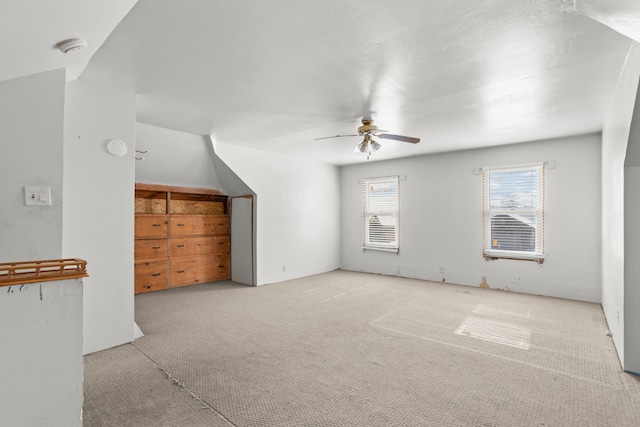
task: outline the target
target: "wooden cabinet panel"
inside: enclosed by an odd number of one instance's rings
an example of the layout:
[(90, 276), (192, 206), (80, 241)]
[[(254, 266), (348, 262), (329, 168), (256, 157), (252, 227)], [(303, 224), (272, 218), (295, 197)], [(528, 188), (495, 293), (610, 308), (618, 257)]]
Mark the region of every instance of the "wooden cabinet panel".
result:
[(140, 214), (135, 216), (135, 238), (158, 237), (166, 237), (168, 234), (168, 220), (166, 215), (152, 215)]
[(230, 279), (230, 236), (229, 217), (227, 213), (227, 196), (222, 195), (218, 190), (163, 186), (148, 184), (136, 184), (135, 199), (135, 294), (139, 293), (226, 279)]
[(168, 258), (168, 239), (137, 239), (135, 241), (134, 256), (135, 260), (145, 260), (163, 258)]
[(135, 294), (160, 290), (168, 288), (169, 278), (169, 264), (167, 260), (135, 262)]
[(213, 255), (196, 257), (172, 258), (171, 263), (171, 286), (175, 287), (207, 282), (212, 281), (229, 279), (230, 275), (229, 260), (229, 255), (224, 254), (222, 255)]
[(179, 237), (171, 239), (171, 257), (178, 257), (213, 254), (221, 254), (230, 253), (230, 236), (206, 236), (202, 237)]
[(195, 216), (179, 215), (171, 215), (170, 220), (170, 224), (171, 236), (210, 235), (212, 234), (225, 235), (229, 234), (229, 221), (228, 216), (219, 216), (199, 215)]

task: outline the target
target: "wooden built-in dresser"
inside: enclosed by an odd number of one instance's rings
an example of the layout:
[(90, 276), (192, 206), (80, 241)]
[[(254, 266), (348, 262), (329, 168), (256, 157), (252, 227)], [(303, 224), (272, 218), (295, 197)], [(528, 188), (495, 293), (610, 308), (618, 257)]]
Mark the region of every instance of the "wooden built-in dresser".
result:
[(136, 184), (135, 191), (135, 294), (213, 281), (230, 279), (230, 234), (227, 197), (213, 189), (190, 188), (145, 184)]

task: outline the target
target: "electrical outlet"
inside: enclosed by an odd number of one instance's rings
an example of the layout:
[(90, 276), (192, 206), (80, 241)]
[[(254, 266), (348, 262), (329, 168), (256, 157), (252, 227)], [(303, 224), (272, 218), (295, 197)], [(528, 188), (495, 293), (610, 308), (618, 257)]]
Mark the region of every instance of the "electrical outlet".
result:
[(440, 268), (439, 266), (439, 271), (442, 275), (445, 271), (445, 268), (442, 266)]
[(284, 264), (282, 267), (282, 271), (285, 272), (286, 272), (286, 267)]
[(521, 278), (517, 275), (513, 275), (512, 278), (512, 283), (515, 284), (519, 283), (520, 279)]

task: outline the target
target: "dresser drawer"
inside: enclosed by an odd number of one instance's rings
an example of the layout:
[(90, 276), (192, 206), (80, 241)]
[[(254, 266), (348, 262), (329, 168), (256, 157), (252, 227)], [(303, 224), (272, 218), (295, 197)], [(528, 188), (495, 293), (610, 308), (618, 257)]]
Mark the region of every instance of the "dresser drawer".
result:
[(230, 254), (230, 247), (231, 241), (229, 235), (222, 236), (213, 236), (213, 249), (212, 254)]
[(224, 254), (230, 252), (230, 236), (207, 236), (203, 237), (175, 237), (171, 239), (171, 257), (178, 257), (202, 255), (217, 254)]
[(134, 255), (135, 260), (144, 260), (164, 258), (168, 257), (168, 239), (139, 239), (135, 241)]
[(172, 215), (170, 221), (171, 236), (207, 235), (211, 235), (215, 234), (222, 235), (229, 235), (229, 220), (228, 216), (216, 216), (204, 215), (192, 216)]
[(149, 292), (168, 288), (169, 273), (169, 264), (167, 260), (160, 260), (158, 261), (144, 261), (135, 263), (135, 293), (137, 294), (145, 292)]
[(135, 238), (154, 237), (166, 237), (168, 234), (168, 220), (166, 215), (135, 215)]
[(222, 255), (215, 255), (179, 258), (172, 258), (171, 263), (171, 286), (175, 287), (220, 280), (228, 279), (230, 275), (229, 260), (229, 255), (226, 254)]

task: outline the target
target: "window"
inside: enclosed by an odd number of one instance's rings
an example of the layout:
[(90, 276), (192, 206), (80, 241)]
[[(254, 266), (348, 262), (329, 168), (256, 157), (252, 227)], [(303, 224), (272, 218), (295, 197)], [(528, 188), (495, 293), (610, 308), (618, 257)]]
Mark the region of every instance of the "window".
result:
[(398, 242), (399, 210), (399, 176), (390, 176), (389, 177), (367, 178), (362, 180), (362, 191), (363, 215), (362, 219), (363, 239), (363, 248), (368, 249), (386, 250), (397, 252), (399, 248)]
[(495, 169), (483, 169), (484, 193), (484, 256), (489, 259), (496, 258), (530, 259), (542, 262), (544, 258), (544, 169), (541, 164), (533, 166)]

